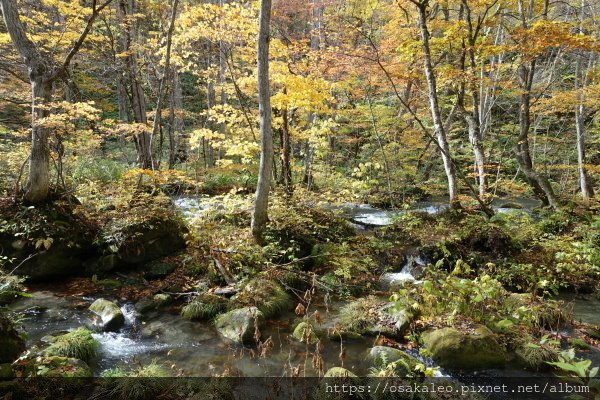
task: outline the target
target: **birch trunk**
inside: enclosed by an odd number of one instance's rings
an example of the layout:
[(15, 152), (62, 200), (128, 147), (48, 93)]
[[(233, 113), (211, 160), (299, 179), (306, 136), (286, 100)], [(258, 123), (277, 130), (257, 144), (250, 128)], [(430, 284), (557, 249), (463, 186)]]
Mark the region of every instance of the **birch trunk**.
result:
[(424, 67), (428, 88), (428, 95), (435, 133), (441, 153), (442, 158), (447, 179), (450, 205), (453, 207), (460, 207), (460, 203), (458, 197), (458, 188), (455, 169), (451, 157), (449, 145), (444, 127), (439, 104), (438, 99), (436, 79), (433, 67), (429, 42), (429, 34), (427, 24), (427, 2), (416, 3), (419, 14), (418, 23), (421, 34), (424, 59)]

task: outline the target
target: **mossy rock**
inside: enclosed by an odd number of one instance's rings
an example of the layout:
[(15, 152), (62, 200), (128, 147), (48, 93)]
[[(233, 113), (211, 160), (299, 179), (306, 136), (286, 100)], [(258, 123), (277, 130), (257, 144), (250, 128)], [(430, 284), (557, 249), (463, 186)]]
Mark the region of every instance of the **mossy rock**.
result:
[(55, 356), (72, 358), (76, 358), (85, 361), (89, 361), (97, 356), (100, 345), (98, 341), (92, 337), (92, 332), (85, 328), (78, 328), (76, 330), (54, 338), (51, 345), (44, 351), (45, 355), (50, 357)]
[(571, 346), (572, 346), (576, 349), (583, 350), (589, 350), (591, 347), (588, 343), (583, 340), (579, 338), (573, 338), (570, 340)]
[(0, 316), (0, 363), (9, 363), (17, 359), (21, 353), (25, 351), (25, 340), (19, 333), (12, 322), (7, 318)]
[(152, 297), (144, 297), (135, 303), (134, 307), (137, 312), (141, 314), (145, 314), (156, 309), (157, 305)]
[(68, 378), (87, 378), (92, 377), (92, 372), (88, 365), (83, 361), (79, 359), (66, 357), (54, 356), (46, 356), (33, 359), (20, 360), (16, 365), (17, 376), (26, 377)]
[[(116, 255), (114, 262), (117, 266), (124, 266), (139, 265), (157, 260), (184, 248), (186, 243), (183, 235), (189, 231), (174, 211), (171, 202), (166, 199), (163, 204), (160, 199), (154, 199), (157, 203), (145, 206), (141, 205), (135, 206), (130, 209), (119, 212), (119, 218), (107, 218), (108, 222), (102, 228), (101, 237), (111, 239), (103, 243), (103, 251), (108, 255)], [(158, 270), (159, 274), (164, 273), (164, 269)], [(131, 216), (135, 218), (125, 218)]]
[(258, 308), (254, 307), (247, 307), (243, 308), (237, 309), (228, 312), (217, 317), (215, 321), (215, 326), (218, 332), (224, 337), (232, 341), (241, 344), (254, 342), (255, 336), (256, 328), (261, 329), (264, 325), (264, 316)]
[(226, 312), (229, 308), (229, 302), (226, 298), (208, 293), (206, 293), (196, 297), (185, 306), (182, 308), (181, 313), (182, 317), (189, 320), (200, 320), (200, 321), (212, 319), (218, 315)]
[(273, 281), (263, 277), (258, 277), (251, 280), (244, 285), (241, 290), (232, 300), (237, 307), (257, 307), (266, 318), (272, 318), (277, 316), (287, 310), (291, 310), (293, 306), (292, 298), (284, 289), (281, 285)]
[(596, 340), (600, 340), (600, 326), (591, 326), (585, 329), (585, 333), (592, 338)]
[(357, 375), (346, 369), (341, 367), (332, 367), (325, 373), (324, 377), (327, 378), (355, 378), (358, 376)]
[(101, 298), (94, 301), (88, 309), (101, 318), (101, 328), (105, 331), (118, 331), (125, 323), (125, 318), (119, 306), (112, 302)]
[(154, 279), (160, 279), (165, 277), (170, 274), (176, 269), (175, 265), (163, 262), (154, 262), (145, 267), (147, 268), (144, 273), (144, 277), (151, 280)]
[(385, 346), (375, 346), (369, 350), (367, 357), (373, 364), (374, 368), (382, 368), (394, 363), (396, 371), (403, 375), (407, 375), (414, 371), (415, 367), (421, 362), (411, 355), (401, 350)]
[(514, 202), (505, 202), (500, 205), (499, 208), (508, 209), (515, 209), (519, 210), (524, 208), (521, 204)]
[(305, 321), (301, 321), (295, 328), (292, 335), (295, 339), (303, 343), (312, 344), (316, 343), (319, 339), (315, 331), (314, 327), (310, 323)]
[(432, 357), (441, 367), (451, 369), (483, 369), (503, 366), (507, 359), (506, 349), (497, 340), (496, 336), (487, 327), (478, 326), (473, 333), (467, 333), (461, 332), (454, 328), (445, 328), (428, 331), (424, 333), (421, 337), (425, 346), (430, 353)]
[(0, 380), (3, 379), (9, 379), (14, 377), (15, 375), (11, 364), (7, 363), (3, 364), (0, 364)]
[(401, 338), (415, 316), (413, 313), (404, 309), (397, 310), (394, 304), (385, 302), (373, 296), (368, 296), (354, 301), (341, 308), (338, 330), (342, 335), (366, 335), (375, 336), (381, 334), (390, 337)]

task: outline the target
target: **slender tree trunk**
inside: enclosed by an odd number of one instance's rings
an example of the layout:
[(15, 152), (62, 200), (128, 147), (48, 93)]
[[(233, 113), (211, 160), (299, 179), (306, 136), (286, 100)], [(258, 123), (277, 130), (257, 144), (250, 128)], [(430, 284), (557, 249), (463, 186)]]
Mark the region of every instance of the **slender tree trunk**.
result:
[(450, 149), (445, 130), (438, 99), (436, 79), (434, 71), (429, 42), (429, 33), (427, 25), (427, 11), (428, 1), (420, 3), (416, 3), (419, 14), (418, 22), (421, 33), (424, 61), (424, 66), (426, 78), (428, 86), (428, 94), (435, 133), (441, 153), (447, 178), (450, 205), (453, 207), (460, 207), (460, 203), (458, 197), (458, 188), (455, 169), (451, 158)]
[(252, 234), (258, 244), (263, 242), (263, 235), (268, 219), (268, 201), (271, 182), (271, 178), (273, 165), (273, 140), (270, 97), (269, 70), (269, 50), (270, 34), (271, 0), (261, 0), (260, 7), (258, 45), (258, 54), (257, 58), (258, 66), (258, 80), (261, 150), (259, 173), (255, 199), (255, 205), (251, 225)]
[(184, 124), (183, 118), (179, 115), (182, 108), (183, 108), (182, 99), (182, 89), (179, 74), (176, 68), (172, 68), (172, 75), (171, 91), (169, 109), (169, 169), (173, 169), (177, 160), (185, 161), (187, 158), (187, 144), (185, 141), (183, 136)]
[[(145, 95), (142, 85), (139, 81), (139, 76), (137, 57), (136, 51), (132, 49), (132, 44), (134, 40), (137, 29), (135, 27), (136, 22), (126, 18), (125, 24), (124, 49), (128, 55), (126, 58), (126, 65), (130, 87), (131, 105), (133, 109), (133, 119), (135, 123), (148, 125)], [(153, 169), (153, 163), (151, 145), (151, 133), (146, 129), (136, 135), (136, 146), (138, 153), (138, 163), (142, 169)], [(120, 4), (124, 16), (129, 17), (137, 12), (135, 0), (121, 0)]]
[(536, 64), (535, 60), (527, 64), (522, 64), (519, 69), (519, 76), (522, 92), (520, 96), (520, 105), (519, 118), (520, 128), (515, 151), (516, 159), (519, 166), (525, 175), (528, 182), (532, 187), (537, 196), (541, 199), (543, 203), (557, 209), (560, 205), (548, 179), (536, 172), (532, 162), (528, 136), (531, 124), (531, 91)]
[[(171, 70), (170, 66), (171, 56), (172, 38), (175, 27), (175, 22), (179, 0), (172, 0), (170, 21), (167, 33), (167, 37), (165, 61), (164, 69), (159, 84), (156, 108), (152, 132), (149, 141), (150, 146), (152, 145), (153, 139), (159, 132), (161, 130), (162, 114), (162, 109), (164, 98), (165, 87), (169, 79)], [(161, 145), (159, 151), (162, 154), (162, 134), (161, 137)]]
[[(316, 52), (320, 49), (322, 38), (322, 29), (323, 7), (322, 0), (311, 0), (312, 10), (311, 21), (310, 44), (311, 51)], [(304, 171), (302, 181), (306, 186), (307, 190), (311, 190), (313, 181), (312, 172), (312, 164), (314, 156), (314, 152), (310, 143), (310, 140), (307, 140), (305, 145), (304, 156)], [(318, 118), (315, 113), (311, 112), (308, 116), (308, 126), (312, 126)]]
[(287, 108), (282, 111), (282, 117), (283, 121), (281, 129), (281, 133), (282, 159), (281, 157), (282, 165), (282, 170), (281, 172), (282, 180), (286, 193), (291, 194), (293, 189), (292, 184), (291, 155), (291, 144), (289, 128), (289, 117)]
[[(576, 142), (578, 161), (578, 165), (579, 179), (581, 194), (584, 200), (587, 201), (594, 196), (593, 186), (590, 181), (585, 164), (586, 164), (585, 126), (584, 122), (586, 112), (584, 104), (583, 94), (579, 94), (579, 104), (576, 105), (575, 110)], [(576, 89), (582, 89), (585, 85), (585, 71), (582, 71), (583, 67), (583, 63), (582, 56), (579, 56), (577, 61), (576, 74)]]

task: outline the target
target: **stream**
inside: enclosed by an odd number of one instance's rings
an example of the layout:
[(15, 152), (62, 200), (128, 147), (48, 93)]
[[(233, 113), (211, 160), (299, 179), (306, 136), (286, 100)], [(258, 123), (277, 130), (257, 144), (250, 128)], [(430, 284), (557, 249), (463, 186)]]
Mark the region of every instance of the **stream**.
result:
[[(132, 304), (115, 297), (111, 291), (97, 295), (118, 302), (126, 318), (126, 325), (116, 333), (95, 333), (94, 337), (101, 343), (100, 356), (90, 365), (97, 376), (109, 368), (122, 367), (127, 370), (156, 361), (171, 368), (175, 374), (186, 376), (213, 376), (227, 372), (235, 376), (278, 376), (291, 375), (291, 370), (299, 366), (300, 376), (318, 376), (319, 372), (312, 367), (312, 353), (315, 348), (291, 339), (291, 333), (299, 319), (292, 311), (268, 322), (262, 333), (263, 340), (271, 336), (274, 346), (266, 358), (255, 357), (251, 349), (234, 345), (221, 337), (211, 323), (189, 321), (181, 318), (177, 309), (165, 308), (139, 316)], [(26, 318), (23, 324), (28, 336), (28, 347), (44, 348), (48, 335), (56, 335), (83, 326), (93, 327), (93, 316), (87, 308), (96, 298), (52, 293), (50, 285), (30, 292), (31, 297), (21, 299), (10, 307), (15, 311), (23, 312)], [(388, 225), (404, 211), (384, 211), (365, 205), (344, 204), (332, 206), (359, 229)], [(360, 376), (368, 374), (370, 365), (364, 360), (375, 339), (367, 337), (342, 343), (346, 352), (343, 366)], [(220, 199), (216, 198), (175, 198), (175, 203), (186, 219), (191, 220), (219, 206)], [(594, 299), (567, 298), (572, 305), (575, 319), (600, 325), (600, 300)], [(413, 269), (426, 262), (418, 257), (409, 257), (407, 263), (398, 271), (382, 276), (381, 285), (390, 287), (390, 282), (414, 281)], [(321, 347), (324, 370), (334, 366), (340, 366), (340, 342), (325, 338)], [(335, 325), (337, 311), (343, 303), (336, 301), (325, 303), (322, 299), (312, 306), (310, 311), (318, 310), (323, 317), (323, 328)], [(508, 367), (502, 370), (476, 371), (476, 375), (494, 378), (506, 376), (533, 377), (542, 375)], [(417, 203), (413, 209), (430, 213), (436, 213), (446, 208), (442, 201)], [(497, 203), (494, 207), (501, 212), (530, 212), (538, 204), (527, 201), (520, 210), (503, 208)], [(600, 358), (600, 352), (596, 348), (589, 354), (596, 364)], [(430, 366), (434, 365), (431, 360), (421, 358), (415, 350), (414, 355)], [(445, 371), (440, 370), (439, 375), (448, 376)]]

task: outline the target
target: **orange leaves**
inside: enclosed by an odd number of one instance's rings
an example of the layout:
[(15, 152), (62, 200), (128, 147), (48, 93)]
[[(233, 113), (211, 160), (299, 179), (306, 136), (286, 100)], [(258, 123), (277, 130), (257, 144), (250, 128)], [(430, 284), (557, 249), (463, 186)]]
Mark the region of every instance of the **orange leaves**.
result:
[(541, 55), (549, 49), (559, 47), (565, 48), (570, 50), (579, 49), (591, 51), (600, 49), (598, 42), (592, 36), (576, 33), (577, 28), (572, 25), (567, 23), (547, 20), (540, 20), (535, 22), (528, 28), (519, 27), (514, 29), (511, 33), (513, 39), (516, 43), (512, 49), (521, 53), (527, 56), (533, 57)]

